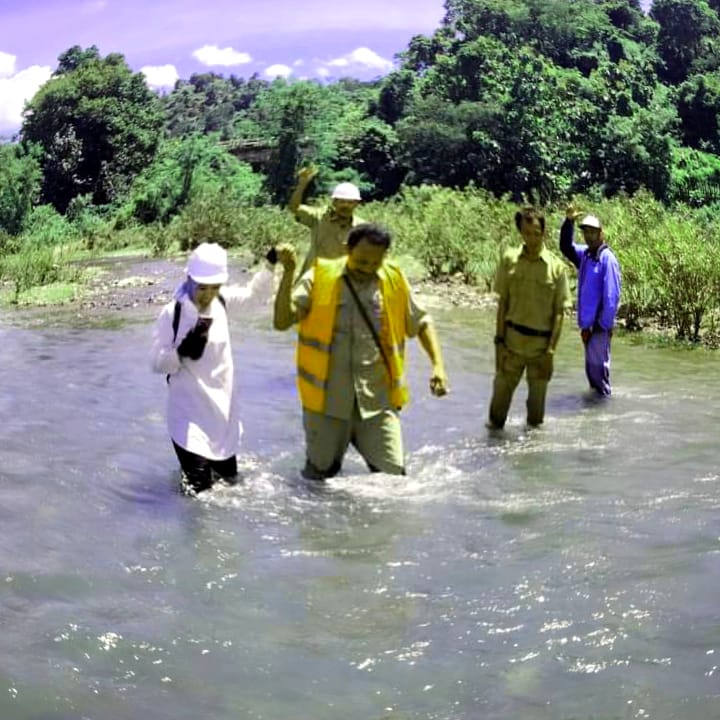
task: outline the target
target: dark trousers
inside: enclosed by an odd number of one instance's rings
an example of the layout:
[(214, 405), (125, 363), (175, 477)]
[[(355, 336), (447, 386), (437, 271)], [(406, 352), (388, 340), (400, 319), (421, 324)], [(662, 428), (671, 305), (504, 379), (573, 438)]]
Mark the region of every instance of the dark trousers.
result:
[(237, 461), (235, 456), (222, 460), (210, 460), (182, 448), (173, 441), (173, 445), (188, 486), (197, 493), (209, 489), (213, 483), (213, 472), (229, 483), (235, 482), (238, 472), (237, 467)]

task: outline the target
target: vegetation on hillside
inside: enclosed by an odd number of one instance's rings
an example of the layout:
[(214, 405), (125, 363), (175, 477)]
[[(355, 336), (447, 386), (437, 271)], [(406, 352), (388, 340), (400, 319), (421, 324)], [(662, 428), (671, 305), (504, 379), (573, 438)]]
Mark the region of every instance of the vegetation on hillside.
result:
[(357, 181), (370, 204), (362, 214), (388, 223), (398, 238), (398, 249), (419, 258), (430, 277), (457, 276), (486, 288), (500, 248), (513, 239), (511, 217), (517, 202), (541, 204), (553, 213), (552, 232), (556, 232), (564, 204), (574, 196), (606, 220), (608, 234), (623, 263), (625, 286), (623, 311), (629, 327), (637, 327), (646, 316), (673, 327), (681, 338), (713, 337), (720, 307), (717, 272), (719, 243), (714, 219), (720, 207), (720, 0), (655, 0), (648, 16), (634, 0), (446, 0), (444, 20), (431, 36), (416, 36), (399, 55), (396, 70), (369, 84), (346, 78), (330, 83), (242, 78), (205, 72), (180, 81), (163, 97), (150, 91), (142, 74), (133, 72), (119, 53), (102, 57), (96, 48), (71, 47), (59, 57), (56, 72), (28, 104), (17, 143), (0, 145), (0, 281), (13, 281), (17, 296), (28, 286), (72, 275), (64, 259), (70, 251), (144, 245), (159, 253), (188, 248), (203, 238), (246, 248), (255, 253), (283, 238), (301, 242), (303, 231), (282, 211), (299, 165), (312, 162), (321, 170), (310, 193), (320, 200), (338, 179)]

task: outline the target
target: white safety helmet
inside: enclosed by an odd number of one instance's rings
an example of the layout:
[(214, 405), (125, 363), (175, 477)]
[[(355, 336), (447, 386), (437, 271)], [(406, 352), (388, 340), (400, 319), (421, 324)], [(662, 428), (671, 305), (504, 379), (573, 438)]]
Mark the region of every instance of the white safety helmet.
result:
[(189, 258), (186, 270), (187, 274), (196, 282), (200, 284), (215, 285), (226, 283), (228, 278), (227, 261), (227, 254), (224, 248), (216, 243), (202, 243), (196, 247)]
[(334, 189), (331, 195), (331, 199), (336, 199), (354, 201), (361, 201), (360, 191), (356, 185), (350, 182), (340, 182)]
[(586, 227), (590, 228), (601, 229), (601, 225), (600, 221), (596, 216), (592, 215), (586, 215), (580, 223), (580, 228)]

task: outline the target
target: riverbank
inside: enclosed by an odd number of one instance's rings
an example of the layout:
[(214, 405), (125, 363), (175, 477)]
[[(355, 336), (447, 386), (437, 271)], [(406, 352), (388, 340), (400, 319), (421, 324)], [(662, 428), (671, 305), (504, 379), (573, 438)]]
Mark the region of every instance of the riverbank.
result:
[[(171, 299), (175, 288), (183, 277), (186, 256), (181, 254), (162, 258), (153, 257), (145, 253), (104, 257), (81, 261), (86, 275), (84, 280), (55, 294), (51, 291), (44, 296), (32, 296), (12, 306), (4, 302), (3, 322), (34, 327), (68, 325), (85, 327), (118, 325), (152, 316)], [(485, 312), (494, 312), (496, 304), (494, 295), (467, 283), (459, 275), (439, 281), (422, 278), (420, 269), (410, 260), (406, 269), (416, 295), (427, 309), (473, 308)], [(650, 318), (643, 319), (639, 329), (625, 330), (625, 321), (621, 316), (617, 328), (638, 343), (678, 347), (716, 349), (720, 348), (720, 328), (708, 327), (700, 344), (677, 339), (673, 330)], [(231, 280), (242, 284), (249, 280), (248, 255), (230, 256)], [(5, 299), (11, 294), (6, 286)]]
[[(17, 324), (28, 323), (34, 326), (53, 325), (63, 321), (81, 325), (96, 324), (107, 325), (132, 320), (133, 316), (145, 316), (171, 300), (175, 288), (182, 278), (186, 259), (184, 254), (160, 259), (144, 254), (94, 259), (82, 262), (87, 276), (84, 281), (62, 293), (27, 298), (14, 305), (6, 304), (5, 319)], [(494, 307), (495, 302), (493, 296), (465, 283), (459, 277), (443, 282), (413, 279), (413, 288), (428, 308), (473, 307), (481, 309)], [(242, 256), (230, 258), (231, 280), (242, 284), (249, 279), (247, 258)]]

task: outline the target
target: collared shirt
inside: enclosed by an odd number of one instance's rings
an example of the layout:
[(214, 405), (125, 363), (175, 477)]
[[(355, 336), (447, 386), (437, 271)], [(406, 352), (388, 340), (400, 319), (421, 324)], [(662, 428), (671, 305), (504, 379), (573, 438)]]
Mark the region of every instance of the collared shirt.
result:
[(343, 257), (347, 254), (347, 236), (351, 228), (365, 221), (354, 215), (350, 218), (341, 218), (333, 211), (332, 207), (318, 208), (305, 205), (300, 205), (295, 213), (295, 218), (302, 224), (309, 228), (311, 233), (309, 250), (301, 268), (300, 275), (304, 274), (312, 265), (316, 257), (328, 259), (335, 259)]
[(560, 248), (564, 255), (578, 270), (577, 299), (577, 327), (591, 329), (598, 326), (604, 330), (611, 330), (614, 325), (621, 293), (621, 276), (619, 264), (616, 257), (607, 245), (602, 245), (594, 254), (587, 246), (574, 243), (574, 223), (567, 218), (561, 227)]
[[(344, 420), (350, 420), (356, 400), (361, 419), (366, 419), (392, 407), (389, 398), (385, 366), (374, 339), (349, 290), (343, 281), (341, 288), (332, 342), (325, 415)], [(361, 283), (353, 277), (352, 282), (378, 333), (380, 332), (382, 312), (382, 298), (377, 277)], [(294, 311), (293, 322), (299, 322), (310, 310), (314, 271), (312, 267), (298, 282), (293, 292), (292, 299)], [(410, 294), (406, 326), (408, 337), (415, 337), (420, 329), (432, 319)]]
[(536, 258), (530, 258), (524, 245), (505, 250), (498, 266), (495, 277), (494, 290), (506, 304), (506, 312), (505, 319), (517, 324), (540, 331), (551, 331), (554, 325), (555, 317), (571, 304), (566, 272), (563, 262), (544, 247)]

